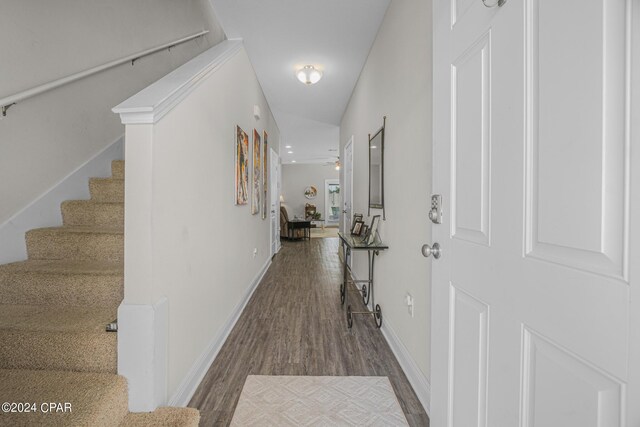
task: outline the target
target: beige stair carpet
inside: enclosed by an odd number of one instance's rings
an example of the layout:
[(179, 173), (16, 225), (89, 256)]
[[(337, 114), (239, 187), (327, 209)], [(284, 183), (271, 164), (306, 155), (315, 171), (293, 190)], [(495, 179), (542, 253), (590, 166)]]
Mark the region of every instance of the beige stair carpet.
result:
[(118, 262), (62, 260), (28, 260), (4, 265), (0, 265), (0, 304), (20, 304), (31, 305), (35, 304), (59, 306), (82, 306), (117, 307), (123, 299), (123, 264)]
[(119, 427), (198, 427), (200, 418), (199, 410), (191, 408), (183, 408), (161, 407), (150, 413), (129, 413)]
[(232, 426), (373, 426), (409, 426), (391, 385), (387, 377), (283, 376), (257, 376), (249, 375), (246, 380), (231, 423)]
[[(128, 414), (128, 393), (126, 379), (117, 375), (117, 333), (105, 332), (106, 325), (116, 319), (117, 309), (123, 298), (124, 220), (124, 161), (113, 161), (111, 178), (92, 178), (89, 183), (91, 199), (66, 201), (61, 204), (63, 226), (30, 230), (26, 235), (28, 257), (26, 261), (0, 265), (0, 385), (0, 401), (7, 402), (35, 403), (37, 411), (30, 413), (0, 413), (0, 426), (143, 426), (196, 427), (200, 416), (197, 410), (184, 408), (160, 408), (152, 413)], [(49, 402), (71, 404), (71, 411), (52, 414), (42, 411), (41, 405)]]
[[(108, 374), (19, 370), (0, 370), (0, 392), (3, 402), (23, 402), (36, 403), (36, 412), (0, 412), (0, 426), (116, 426), (127, 416), (127, 384), (123, 377)], [(71, 411), (51, 413), (46, 406), (43, 412), (42, 404), (51, 403), (70, 403)]]

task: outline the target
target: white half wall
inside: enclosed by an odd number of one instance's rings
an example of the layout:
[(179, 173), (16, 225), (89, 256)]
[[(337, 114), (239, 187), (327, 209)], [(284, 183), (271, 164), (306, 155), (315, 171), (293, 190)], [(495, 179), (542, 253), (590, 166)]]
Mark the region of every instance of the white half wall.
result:
[[(185, 404), (239, 313), (270, 260), (270, 221), (259, 214), (251, 215), (250, 204), (234, 206), (234, 160), (236, 124), (249, 135), (251, 143), (253, 130), (269, 133), (269, 146), (277, 151), (279, 144), (279, 131), (241, 41), (225, 41), (208, 50), (114, 109), (126, 124), (125, 241), (125, 306), (150, 305), (163, 298), (168, 300), (167, 395), (172, 403)], [(130, 360), (142, 370), (152, 361), (139, 358), (136, 343), (119, 350), (119, 360)], [(152, 379), (127, 376), (130, 382), (148, 383)], [(256, 104), (262, 113), (259, 121), (252, 115)], [(136, 324), (121, 325), (133, 332)], [(147, 345), (139, 351), (150, 357)], [(140, 397), (130, 396), (130, 405)]]
[[(379, 231), (382, 238), (391, 248), (381, 253), (375, 264), (376, 300), (382, 307), (384, 320), (390, 327), (385, 334), (392, 344), (408, 376), (414, 377), (412, 383), (423, 400), (427, 394), (418, 383), (428, 384), (430, 374), (431, 282), (430, 259), (423, 258), (420, 251), (422, 244), (431, 242), (430, 223), (427, 217), (431, 187), (431, 146), (432, 142), (431, 107), (432, 91), (431, 0), (392, 0), (341, 123), (340, 153), (350, 137), (354, 134), (353, 211), (367, 215), (368, 197), (368, 134), (376, 132), (383, 125), (383, 116), (387, 116), (384, 147), (384, 165), (386, 221), (381, 222)], [(356, 253), (353, 258), (354, 273), (360, 277), (367, 277), (367, 257)], [(407, 292), (414, 298), (414, 318), (409, 314), (405, 301)], [(421, 381), (414, 366), (418, 368), (426, 380)], [(380, 210), (372, 209), (371, 215), (381, 214)]]
[[(61, 180), (97, 154), (124, 133), (124, 128), (110, 110), (115, 105), (213, 45), (224, 39), (224, 35), (213, 14), (208, 0), (141, 0), (137, 1), (119, 0), (61, 0), (53, 2), (33, 2), (18, 0), (3, 0), (0, 9), (0, 75), (0, 98), (187, 36), (205, 29), (211, 31), (206, 36), (142, 58), (133, 65), (127, 63), (87, 78), (20, 102), (10, 108), (6, 117), (0, 117), (0, 225), (12, 217)], [(11, 244), (2, 240), (2, 247)]]

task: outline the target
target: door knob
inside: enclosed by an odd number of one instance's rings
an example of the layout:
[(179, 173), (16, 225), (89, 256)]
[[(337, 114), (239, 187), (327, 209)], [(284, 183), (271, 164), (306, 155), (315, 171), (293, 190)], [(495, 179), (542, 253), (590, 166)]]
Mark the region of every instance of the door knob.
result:
[(434, 243), (432, 247), (427, 244), (423, 245), (421, 250), (424, 257), (428, 257), (432, 255), (435, 259), (439, 259), (441, 255), (441, 249), (439, 244), (438, 243)]

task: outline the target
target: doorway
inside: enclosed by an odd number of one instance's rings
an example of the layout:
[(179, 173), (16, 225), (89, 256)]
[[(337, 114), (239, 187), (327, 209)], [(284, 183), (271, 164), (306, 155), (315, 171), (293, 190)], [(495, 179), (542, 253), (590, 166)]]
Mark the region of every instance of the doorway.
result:
[(339, 179), (327, 179), (325, 182), (325, 213), (324, 215), (327, 226), (334, 226), (339, 223), (340, 217), (340, 183)]
[(342, 200), (343, 204), (343, 209), (342, 232), (348, 234), (351, 228), (352, 214), (352, 205), (353, 201), (352, 197), (353, 179), (353, 144), (354, 136), (352, 135), (344, 148), (343, 159), (344, 159), (343, 168), (343, 179), (341, 185), (341, 187), (343, 194)]
[(271, 207), (270, 211), (271, 215), (270, 220), (271, 224), (270, 229), (270, 241), (271, 254), (272, 258), (280, 249), (280, 228), (279, 224), (280, 208), (280, 178), (279, 155), (272, 149), (270, 149), (270, 168), (269, 173), (270, 179)]

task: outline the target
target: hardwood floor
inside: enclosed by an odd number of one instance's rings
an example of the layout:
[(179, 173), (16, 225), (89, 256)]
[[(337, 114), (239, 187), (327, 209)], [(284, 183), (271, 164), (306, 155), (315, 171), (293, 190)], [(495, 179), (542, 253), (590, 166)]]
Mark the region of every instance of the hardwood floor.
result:
[[(342, 266), (337, 254), (338, 238), (291, 242), (285, 242), (225, 343), (188, 405), (201, 411), (201, 426), (229, 425), (247, 375), (376, 376), (388, 376), (393, 386), (402, 408), (411, 426), (429, 426), (428, 417), (380, 331), (375, 327), (373, 319), (367, 316), (355, 316), (352, 331), (347, 330), (344, 307), (340, 304), (339, 287), (342, 276)], [(357, 299), (357, 294), (350, 294), (350, 302)]]

